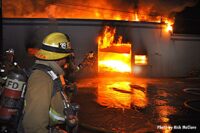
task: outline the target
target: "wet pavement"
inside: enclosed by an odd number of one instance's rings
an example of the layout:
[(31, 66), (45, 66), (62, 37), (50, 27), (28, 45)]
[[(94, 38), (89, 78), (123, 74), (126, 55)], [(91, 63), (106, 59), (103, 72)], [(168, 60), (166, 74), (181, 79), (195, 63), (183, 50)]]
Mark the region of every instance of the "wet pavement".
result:
[(181, 78), (177, 79), (157, 79), (135, 78), (129, 75), (112, 75), (102, 76), (95, 76), (97, 77), (79, 79), (77, 84), (78, 86), (78, 94), (74, 97), (74, 101), (80, 104), (80, 111), (79, 115), (80, 123), (80, 133), (112, 132), (123, 133), (154, 133), (159, 132), (163, 133), (178, 132), (199, 132), (200, 130), (199, 121), (200, 123), (200, 95), (199, 97), (200, 89), (200, 79), (196, 78), (190, 79)]

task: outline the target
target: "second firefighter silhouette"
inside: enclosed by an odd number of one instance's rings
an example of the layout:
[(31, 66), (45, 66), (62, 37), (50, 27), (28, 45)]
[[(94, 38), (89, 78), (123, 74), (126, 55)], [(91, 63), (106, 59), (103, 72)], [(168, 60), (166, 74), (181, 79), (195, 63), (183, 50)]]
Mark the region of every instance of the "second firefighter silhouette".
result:
[(57, 32), (55, 32), (46, 36), (43, 41), (42, 48), (34, 55), (37, 59), (34, 66), (31, 74), (29, 78), (27, 86), (26, 99), (25, 111), (23, 119), (23, 126), (25, 133), (44, 133), (53, 132), (55, 131), (57, 132), (62, 131), (56, 128), (51, 128), (58, 124), (66, 124), (66, 130), (69, 132), (75, 132), (76, 128), (77, 126), (78, 120), (77, 116), (74, 112), (73, 108), (69, 101), (68, 97), (65, 94), (62, 88), (63, 84), (60, 78), (64, 73), (63, 68), (67, 62), (67, 58), (73, 54), (73, 50), (71, 46), (69, 37), (65, 34)]

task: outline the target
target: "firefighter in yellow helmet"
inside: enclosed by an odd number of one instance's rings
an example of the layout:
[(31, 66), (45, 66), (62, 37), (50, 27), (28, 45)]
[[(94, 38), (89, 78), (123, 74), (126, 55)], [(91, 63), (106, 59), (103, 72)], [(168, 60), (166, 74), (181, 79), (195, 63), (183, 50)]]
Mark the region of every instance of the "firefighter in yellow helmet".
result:
[(54, 132), (62, 132), (54, 128), (48, 128), (54, 126), (54, 125), (66, 123), (67, 118), (67, 124), (71, 125), (71, 127), (75, 126), (78, 120), (76, 116), (72, 113), (68, 112), (67, 111), (68, 115), (66, 119), (66, 109), (65, 105), (69, 103), (63, 102), (65, 95), (63, 96), (61, 90), (61, 86), (59, 81), (59, 76), (64, 74), (63, 67), (66, 62), (66, 57), (73, 55), (73, 50), (70, 44), (70, 40), (68, 36), (62, 33), (55, 32), (46, 36), (43, 41), (42, 48), (34, 55), (37, 59), (34, 66), (31, 74), (29, 78), (27, 86), (27, 90), (25, 98), (26, 103), (25, 106), (25, 111), (22, 123), (23, 127), (25, 133), (43, 133)]

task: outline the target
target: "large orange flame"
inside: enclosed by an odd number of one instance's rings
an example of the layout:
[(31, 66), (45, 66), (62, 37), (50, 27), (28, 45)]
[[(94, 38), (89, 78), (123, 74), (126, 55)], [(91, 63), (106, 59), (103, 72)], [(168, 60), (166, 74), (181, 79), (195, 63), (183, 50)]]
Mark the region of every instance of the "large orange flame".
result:
[(174, 22), (174, 18), (168, 18), (167, 15), (162, 14), (152, 14), (152, 8), (149, 4), (149, 6), (140, 7), (139, 9), (135, 9), (126, 3), (123, 3), (123, 7), (121, 3), (116, 4), (118, 5), (112, 4), (116, 2), (109, 2), (109, 4), (107, 0), (101, 0), (97, 2), (95, 1), (89, 0), (84, 3), (82, 1), (78, 0), (76, 2), (71, 0), (50, 1), (46, 1), (42, 0), (43, 1), (25, 0), (17, 0), (19, 1), (13, 0), (6, 1), (6, 0), (2, 2), (3, 16), (5, 18), (60, 18), (83, 19), (90, 19), (113, 20), (135, 21), (150, 22), (155, 22), (160, 23), (165, 22), (167, 27), (170, 27), (170, 31), (172, 31), (172, 26)]
[(101, 72), (109, 71), (112, 72), (131, 72), (131, 44), (129, 43), (122, 43), (122, 36), (119, 37), (117, 42), (115, 42), (115, 37), (116, 29), (108, 26), (105, 26), (104, 30), (102, 35), (99, 36), (97, 40), (98, 42), (98, 71)]
[(173, 32), (173, 27), (174, 21), (170, 20), (165, 20), (166, 27), (166, 31), (171, 32)]

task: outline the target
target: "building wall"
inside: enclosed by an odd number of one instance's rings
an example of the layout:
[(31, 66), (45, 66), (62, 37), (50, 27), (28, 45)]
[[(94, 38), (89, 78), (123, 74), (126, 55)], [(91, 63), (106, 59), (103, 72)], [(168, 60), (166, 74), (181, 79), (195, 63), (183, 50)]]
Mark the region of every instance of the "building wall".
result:
[[(42, 40), (48, 33), (57, 31), (66, 33), (70, 36), (73, 48), (75, 49), (76, 58), (76, 62), (79, 63), (84, 57), (84, 55), (90, 51), (97, 51), (97, 37), (100, 33), (105, 25), (109, 25), (117, 28), (117, 35), (122, 35), (125, 42), (129, 42), (133, 44), (132, 46), (133, 54), (147, 54), (148, 58), (148, 66), (138, 66), (143, 69), (141, 73), (133, 74), (137, 76), (160, 77), (182, 77), (187, 76), (189, 72), (195, 69), (200, 69), (200, 55), (198, 51), (200, 50), (200, 37), (196, 36), (174, 35), (164, 29), (166, 28), (164, 24), (152, 23), (136, 22), (114, 21), (86, 20), (69, 20), (65, 19), (61, 20), (33, 19), (3, 19), (3, 49), (14, 48), (16, 52), (17, 58), (20, 64), (25, 67), (29, 67), (33, 61), (32, 57), (29, 57), (26, 51), (26, 47), (40, 47)], [(133, 62), (133, 69), (135, 66)]]

